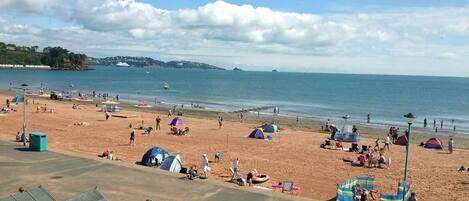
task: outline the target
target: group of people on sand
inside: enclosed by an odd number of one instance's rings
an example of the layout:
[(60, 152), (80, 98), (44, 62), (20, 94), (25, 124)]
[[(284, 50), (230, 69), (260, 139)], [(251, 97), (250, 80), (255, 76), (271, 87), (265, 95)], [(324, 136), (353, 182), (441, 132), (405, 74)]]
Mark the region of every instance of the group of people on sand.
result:
[(119, 159), (115, 156), (115, 155), (114, 151), (105, 150), (101, 155), (98, 156), (104, 159), (111, 160), (121, 160)]
[(364, 188), (359, 184), (355, 184), (352, 188), (353, 194), (354, 192), (354, 196), (353, 196), (355, 201), (361, 201), (376, 200), (375, 194), (376, 196), (377, 192), (376, 190), (368, 190)]
[(362, 146), (362, 149), (355, 160), (347, 159), (342, 159), (346, 162), (350, 162), (352, 166), (366, 167), (370, 167), (387, 168), (389, 167), (391, 163), (391, 159), (390, 158), (386, 158), (385, 153), (385, 149), (383, 148), (379, 149), (379, 147), (371, 148), (371, 146)]

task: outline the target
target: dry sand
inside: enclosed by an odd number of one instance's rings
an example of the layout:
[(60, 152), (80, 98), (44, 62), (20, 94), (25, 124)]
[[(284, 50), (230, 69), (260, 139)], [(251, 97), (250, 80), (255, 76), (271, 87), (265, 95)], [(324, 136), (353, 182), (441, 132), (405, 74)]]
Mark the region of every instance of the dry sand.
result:
[[(386, 155), (392, 158), (392, 166), (388, 169), (353, 167), (341, 160), (345, 157), (355, 157), (354, 153), (321, 149), (319, 147), (328, 134), (283, 129), (274, 137), (274, 141), (250, 139), (246, 137), (256, 125), (237, 122), (225, 122), (223, 127), (219, 130), (217, 120), (189, 118), (183, 117), (184, 124), (190, 127), (190, 136), (174, 136), (168, 134), (170, 118), (163, 114), (159, 114), (162, 119), (162, 130), (150, 135), (142, 135), (143, 131), (137, 130), (135, 146), (129, 146), (129, 122), (135, 126), (143, 119), (147, 125), (155, 126), (154, 118), (158, 114), (130, 111), (124, 111), (120, 113), (137, 116), (126, 119), (112, 117), (106, 121), (102, 112), (96, 107), (89, 105), (83, 105), (77, 110), (72, 109), (71, 103), (64, 101), (41, 100), (37, 101), (54, 109), (57, 113), (36, 113), (36, 105), (29, 105), (27, 110), (28, 132), (39, 131), (47, 133), (49, 137), (49, 146), (55, 150), (72, 151), (92, 155), (97, 155), (107, 149), (114, 151), (116, 156), (126, 163), (134, 164), (151, 147), (160, 146), (172, 153), (180, 153), (185, 166), (195, 164), (200, 166), (202, 160), (201, 155), (205, 153), (213, 160), (213, 152), (222, 151), (222, 160), (218, 163), (211, 163), (212, 170), (210, 179), (225, 181), (229, 179), (229, 168), (232, 161), (238, 156), (241, 162), (240, 169), (244, 174), (252, 168), (271, 176), (271, 180), (263, 186), (269, 186), (274, 181), (291, 180), (302, 188), (298, 196), (322, 200), (328, 200), (336, 196), (336, 184), (356, 176), (370, 175), (376, 178), (375, 186), (381, 192), (392, 193), (396, 191), (397, 181), (403, 177), (405, 152), (405, 147), (393, 145)], [(461, 165), (469, 166), (469, 151), (456, 149), (455, 153), (450, 155), (445, 152), (425, 149), (415, 145), (411, 145), (409, 176), (413, 190), (417, 193), (419, 200), (469, 200), (469, 172), (460, 174), (456, 171)], [(17, 105), (18, 111), (0, 116), (0, 139), (14, 141), (16, 132), (21, 130), (22, 106)], [(363, 139), (362, 144), (374, 145), (374, 139)], [(85, 127), (72, 125), (84, 121), (91, 125)], [(3, 94), (0, 98), (2, 102), (11, 96)]]

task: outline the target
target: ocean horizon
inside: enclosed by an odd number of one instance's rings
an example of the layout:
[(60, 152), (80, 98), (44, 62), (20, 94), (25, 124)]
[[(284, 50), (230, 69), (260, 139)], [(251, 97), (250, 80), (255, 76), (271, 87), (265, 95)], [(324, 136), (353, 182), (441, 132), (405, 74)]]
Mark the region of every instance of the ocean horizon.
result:
[[(183, 104), (187, 107), (194, 103), (212, 111), (230, 112), (253, 108), (268, 108), (259, 112), (272, 115), (273, 107), (279, 107), (280, 115), (321, 120), (328, 119), (340, 123), (343, 115), (350, 115), (350, 121), (356, 123), (366, 123), (367, 114), (371, 115), (372, 124), (377, 126), (392, 125), (405, 125), (402, 115), (412, 111), (417, 117), (415, 127), (422, 127), (423, 118), (427, 118), (429, 128), (433, 128), (433, 119), (439, 128), (442, 119), (444, 123), (443, 132), (449, 132), (456, 126), (458, 132), (466, 133), (469, 129), (469, 79), (461, 77), (448, 77), (401, 75), (347, 74), (279, 72), (245, 71), (225, 71), (207, 70), (154, 68), (150, 67), (140, 68), (108, 67), (95, 65), (91, 71), (41, 71), (0, 69), (0, 88), (8, 91), (11, 82), (14, 88), (26, 82), (32, 90), (38, 91), (42, 85), (48, 89), (67, 93), (71, 90), (89, 94), (94, 90), (97, 94), (108, 93), (112, 96), (119, 95), (120, 100), (131, 102), (143, 101), (152, 104), (159, 102), (169, 105)], [(169, 90), (162, 89), (165, 82), (171, 86)]]

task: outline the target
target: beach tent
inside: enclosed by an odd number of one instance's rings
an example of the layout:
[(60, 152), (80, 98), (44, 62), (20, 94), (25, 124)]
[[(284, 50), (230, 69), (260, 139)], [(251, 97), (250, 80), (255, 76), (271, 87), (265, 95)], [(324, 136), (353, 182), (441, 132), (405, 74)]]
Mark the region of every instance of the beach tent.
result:
[(163, 148), (158, 147), (154, 147), (150, 149), (143, 155), (141, 162), (141, 164), (148, 166), (159, 165), (169, 156), (168, 152), (163, 149)]
[(169, 156), (165, 159), (160, 167), (160, 169), (165, 170), (171, 172), (179, 173), (181, 171), (182, 167), (182, 162), (179, 154), (175, 155), (173, 155)]
[(173, 126), (179, 127), (180, 125), (180, 127), (184, 126), (182, 119), (183, 118), (177, 117), (176, 117), (171, 121), (170, 125)]
[(22, 102), (24, 102), (24, 95), (16, 95), (12, 100), (11, 102), (17, 103)]
[(395, 143), (395, 144), (399, 145), (403, 145), (403, 146), (407, 145), (408, 141), (407, 137), (405, 136), (407, 135), (403, 135), (399, 137), (398, 137)]
[(254, 129), (248, 137), (250, 138), (261, 139), (265, 139), (265, 137), (262, 130), (260, 129), (255, 129), (255, 131)]
[(278, 129), (277, 125), (273, 124), (269, 124), (264, 128), (264, 132), (273, 133), (277, 132), (278, 130)]
[(341, 130), (337, 132), (334, 136), (334, 140), (345, 142), (359, 142), (360, 140), (360, 134), (359, 132), (355, 132), (355, 133), (351, 130), (353, 130), (353, 126), (349, 125), (344, 125)]
[(443, 144), (441, 140), (438, 138), (434, 137), (427, 140), (427, 141), (424, 146), (425, 148), (436, 149), (443, 149)]

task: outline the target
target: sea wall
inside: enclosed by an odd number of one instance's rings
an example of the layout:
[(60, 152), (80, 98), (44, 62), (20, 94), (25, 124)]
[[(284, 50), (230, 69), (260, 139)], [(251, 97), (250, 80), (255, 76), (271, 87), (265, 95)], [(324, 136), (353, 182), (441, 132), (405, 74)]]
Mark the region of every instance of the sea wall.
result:
[(42, 65), (27, 65), (9, 64), (0, 64), (0, 69), (4, 68), (13, 69), (23, 70), (27, 69), (42, 70), (50, 70), (51, 68), (50, 66)]

